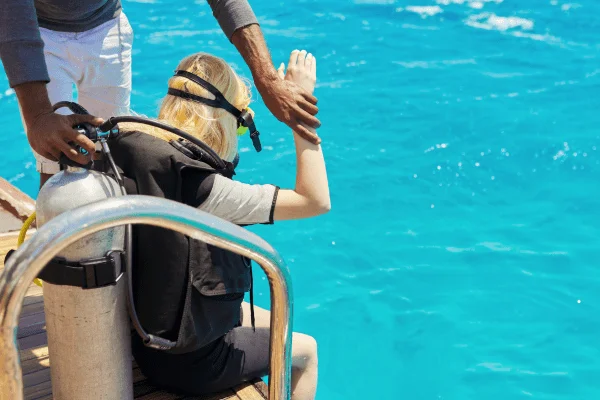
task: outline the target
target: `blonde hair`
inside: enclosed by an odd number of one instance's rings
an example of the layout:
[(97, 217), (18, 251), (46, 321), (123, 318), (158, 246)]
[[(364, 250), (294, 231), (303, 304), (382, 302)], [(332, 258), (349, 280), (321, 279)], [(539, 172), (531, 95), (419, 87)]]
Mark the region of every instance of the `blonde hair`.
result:
[[(231, 162), (237, 153), (238, 142), (236, 118), (224, 109), (211, 107), (203, 104), (168, 94), (163, 100), (159, 110), (158, 119), (159, 121), (183, 130), (201, 140), (209, 146), (222, 158)], [(251, 95), (248, 84), (238, 76), (225, 61), (217, 57), (203, 53), (197, 53), (184, 58), (176, 69), (190, 72), (204, 79), (217, 88), (232, 105), (241, 110), (249, 106)], [(169, 79), (168, 87), (210, 99), (215, 97), (201, 86), (184, 77), (174, 76)], [(140, 124), (121, 124), (121, 129), (127, 131), (135, 130), (143, 132), (167, 141), (176, 140), (180, 137), (161, 129)]]

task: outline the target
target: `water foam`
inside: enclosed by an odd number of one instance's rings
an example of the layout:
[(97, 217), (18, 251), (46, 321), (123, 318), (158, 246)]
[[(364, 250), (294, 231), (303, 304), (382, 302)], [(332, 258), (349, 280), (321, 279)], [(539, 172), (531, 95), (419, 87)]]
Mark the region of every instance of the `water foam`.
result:
[(440, 6), (435, 6), (408, 6), (404, 8), (397, 8), (396, 11), (399, 12), (405, 11), (419, 14), (422, 18), (426, 18), (443, 12)]
[(476, 9), (482, 9), (486, 3), (492, 3), (499, 4), (503, 2), (503, 0), (436, 0), (436, 3), (444, 6), (457, 5), (466, 5), (471, 8)]
[(429, 69), (430, 68), (442, 68), (445, 66), (468, 65), (476, 64), (476, 60), (472, 58), (467, 59), (458, 59), (440, 60), (424, 61), (420, 60), (406, 61), (392, 61), (393, 64), (401, 65), (402, 67), (410, 69), (417, 68)]
[(507, 31), (507, 30), (519, 28), (523, 30), (531, 30), (534, 26), (534, 21), (529, 19), (517, 17), (502, 17), (492, 13), (486, 12), (470, 16), (465, 23), (469, 26), (480, 29), (490, 30)]
[(354, 3), (360, 5), (366, 4), (377, 5), (387, 5), (394, 4), (396, 0), (354, 0)]

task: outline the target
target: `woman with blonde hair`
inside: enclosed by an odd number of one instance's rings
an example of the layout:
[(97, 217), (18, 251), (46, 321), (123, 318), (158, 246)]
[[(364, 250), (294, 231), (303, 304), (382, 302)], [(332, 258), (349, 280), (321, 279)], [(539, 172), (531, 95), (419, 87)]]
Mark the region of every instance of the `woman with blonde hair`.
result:
[[(248, 87), (223, 59), (206, 54), (194, 54), (182, 60), (168, 85), (168, 93), (161, 104), (158, 120), (188, 133), (208, 146), (200, 146), (161, 129), (137, 124), (120, 124), (121, 135), (112, 141), (111, 148), (116, 163), (128, 179), (128, 191), (175, 200), (197, 208), (239, 225), (270, 224), (277, 220), (302, 219), (322, 214), (330, 210), (329, 190), (322, 149), (293, 133), (296, 150), (296, 184), (294, 189), (281, 189), (273, 185), (251, 185), (232, 180), (238, 153), (238, 137), (247, 129), (256, 148), (260, 151), (260, 143), (249, 106), (250, 92)], [(198, 395), (220, 391), (243, 382), (268, 374), (269, 360), (270, 313), (253, 305), (251, 268), (248, 259), (174, 232), (151, 226), (135, 226), (133, 238), (133, 267), (134, 301), (142, 326), (151, 334), (175, 343), (168, 351), (151, 349), (136, 335), (131, 338), (134, 355), (143, 373), (155, 384), (185, 394)], [(292, 400), (311, 399), (315, 397), (317, 378), (317, 342), (310, 336), (294, 332), (292, 344)], [(279, 69), (280, 78), (293, 81), (312, 94), (316, 79), (316, 60), (309, 52), (296, 50), (291, 53), (286, 73), (283, 62)], [(251, 305), (243, 302), (243, 295), (250, 290)]]

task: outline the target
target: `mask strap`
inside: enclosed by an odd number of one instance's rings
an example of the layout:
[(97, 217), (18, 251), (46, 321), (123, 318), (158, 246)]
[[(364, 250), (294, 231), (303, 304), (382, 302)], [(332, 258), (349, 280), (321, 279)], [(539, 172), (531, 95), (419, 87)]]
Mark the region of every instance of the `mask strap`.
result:
[(259, 132), (256, 128), (252, 115), (245, 109), (241, 111), (228, 102), (227, 100), (219, 90), (207, 81), (192, 73), (182, 70), (176, 70), (174, 76), (180, 76), (188, 79), (199, 85), (215, 96), (215, 99), (209, 99), (186, 92), (178, 89), (168, 88), (168, 94), (207, 105), (211, 107), (224, 109), (234, 116), (237, 120), (239, 126), (244, 126), (249, 128), (251, 140), (256, 151), (259, 152), (263, 149), (259, 137)]
[[(212, 106), (216, 108), (221, 108), (226, 110), (237, 118), (243, 113), (239, 110), (230, 103), (227, 100), (219, 90), (211, 84), (198, 76), (187, 71), (181, 70), (176, 70), (174, 76), (179, 76), (184, 77), (188, 79), (201, 86), (216, 97), (214, 100), (205, 99), (212, 102)], [(200, 96), (195, 96), (191, 94), (188, 94), (194, 97), (198, 98)]]
[(191, 93), (180, 90), (179, 89), (169, 88), (168, 90), (168, 94), (189, 100), (190, 100), (204, 104), (214, 108), (224, 109), (228, 112), (233, 115), (238, 119), (241, 116), (242, 112), (237, 109), (229, 110), (228, 108), (224, 107), (221, 101), (216, 99), (210, 99), (195, 95)]

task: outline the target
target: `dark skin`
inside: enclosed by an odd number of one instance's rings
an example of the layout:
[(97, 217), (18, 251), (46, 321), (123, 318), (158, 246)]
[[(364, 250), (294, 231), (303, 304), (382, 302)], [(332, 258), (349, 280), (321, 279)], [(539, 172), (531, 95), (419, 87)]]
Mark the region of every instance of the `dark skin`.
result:
[[(261, 31), (258, 25), (249, 25), (235, 31), (231, 39), (251, 70), (255, 84), (267, 107), (277, 119), (286, 124), (305, 139), (317, 145), (321, 141), (314, 131), (309, 130), (306, 126), (316, 128), (320, 126), (320, 122), (315, 116), (318, 112), (317, 99), (312, 95), (291, 81), (279, 79)], [(61, 115), (53, 112), (45, 82), (28, 82), (14, 87), (24, 118), (29, 143), (36, 152), (50, 160), (57, 161), (61, 153), (65, 154), (68, 158), (81, 164), (86, 164), (95, 150), (94, 143), (73, 129), (74, 125), (87, 122), (97, 126), (104, 121), (99, 118), (83, 115)], [(84, 155), (76, 151), (70, 143), (78, 145), (88, 151), (88, 155)], [(51, 175), (41, 174), (41, 187)]]
[[(95, 150), (94, 143), (82, 134), (78, 133), (72, 126), (85, 122), (95, 125), (101, 124), (104, 120), (88, 115), (60, 115), (53, 112), (45, 82), (28, 82), (14, 87), (22, 112), (28, 139), (32, 148), (41, 155), (51, 160), (57, 161), (61, 152), (78, 163), (85, 164), (89, 162), (89, 157), (77, 152), (68, 142), (74, 143), (87, 150), (91, 155)], [(40, 187), (49, 179), (51, 175), (40, 174)]]
[(316, 97), (289, 80), (281, 80), (278, 76), (261, 31), (258, 25), (251, 25), (234, 32), (231, 39), (251, 70), (255, 84), (266, 106), (276, 118), (287, 125), (305, 139), (314, 144), (319, 144), (321, 140), (314, 131), (309, 130), (306, 126), (316, 128), (320, 127), (320, 122), (315, 116), (318, 112)]

